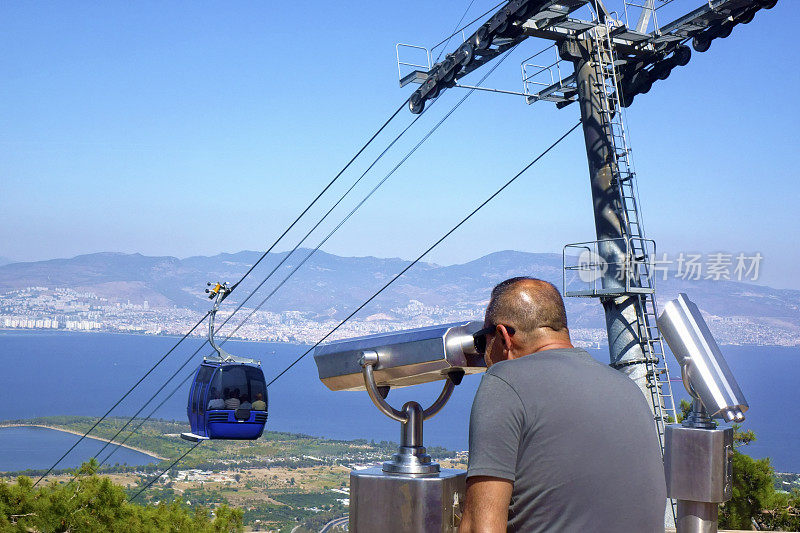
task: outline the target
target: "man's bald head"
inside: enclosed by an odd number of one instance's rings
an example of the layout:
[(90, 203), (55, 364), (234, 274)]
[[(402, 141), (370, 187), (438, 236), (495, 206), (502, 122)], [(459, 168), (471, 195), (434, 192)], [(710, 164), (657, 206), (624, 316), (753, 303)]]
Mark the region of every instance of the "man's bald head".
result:
[(515, 277), (502, 282), (493, 289), (485, 317), (486, 326), (502, 324), (513, 326), (520, 335), (531, 341), (542, 336), (548, 336), (554, 333), (564, 335), (568, 338), (567, 319), (563, 300), (557, 289), (550, 283), (539, 279), (528, 277)]

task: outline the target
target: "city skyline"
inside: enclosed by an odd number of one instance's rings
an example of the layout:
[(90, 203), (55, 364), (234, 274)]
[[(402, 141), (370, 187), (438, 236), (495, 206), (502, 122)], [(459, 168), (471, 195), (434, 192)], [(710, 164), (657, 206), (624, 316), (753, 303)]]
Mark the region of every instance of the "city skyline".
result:
[[(206, 279), (237, 280), (261, 254), (254, 251), (230, 255), (182, 260), (173, 258), (115, 254), (0, 267), (0, 329), (90, 331), (181, 336), (200, 320), (210, 304), (203, 291)], [(282, 278), (300, 264), (299, 258), (287, 260), (283, 254), (271, 254), (219, 311), (219, 334), (248, 340), (313, 344), (324, 336), (386, 280), (409, 263), (398, 259), (350, 258), (320, 253), (285, 284), (276, 280), (263, 287), (257, 285), (258, 278), (275, 265), (283, 265)], [(451, 266), (419, 264), (398, 283), (352, 317), (330, 340), (466, 320), (481, 320), (493, 285), (504, 278), (531, 273), (557, 284), (563, 291), (581, 291), (595, 280), (595, 269), (572, 270), (561, 288), (561, 257), (509, 251), (490, 254), (467, 264)], [(649, 265), (663, 305), (680, 293), (691, 293), (721, 344), (797, 346), (800, 342), (800, 323), (797, 318), (800, 291), (787, 291), (753, 285), (751, 278), (758, 276), (756, 257), (728, 263), (715, 254), (695, 261), (693, 257), (678, 258), (674, 267), (660, 262)], [(583, 346), (603, 345), (607, 334), (600, 304), (580, 298), (566, 298), (572, 340)], [(205, 337), (205, 327), (194, 329), (194, 336)], [(243, 307), (228, 323), (233, 309)]]
[[(29, 287), (5, 294), (0, 317), (0, 330), (17, 331), (21, 330), (117, 333), (182, 337), (203, 316), (202, 312), (182, 307), (150, 307), (146, 299), (143, 304), (127, 303), (112, 303), (91, 293), (80, 293), (69, 289), (55, 290), (44, 287)], [(461, 301), (457, 307), (427, 305), (412, 299), (406, 305), (391, 309), (389, 314), (379, 312), (350, 320), (325, 340), (332, 341), (446, 323), (480, 320), (485, 303), (466, 305)], [(330, 332), (340, 320), (322, 317), (310, 312), (293, 311), (273, 312), (245, 307), (241, 310), (251, 318), (236, 327), (219, 328), (218, 336), (225, 339), (302, 344), (313, 344)], [(788, 328), (742, 316), (707, 315), (709, 326), (721, 345), (800, 346), (800, 334), (796, 327)], [(597, 324), (569, 329), (574, 346), (599, 348), (607, 345), (607, 332), (598, 319)], [(207, 332), (200, 328), (188, 334), (196, 338), (206, 338)], [(218, 316), (224, 322), (231, 314), (227, 312)]]

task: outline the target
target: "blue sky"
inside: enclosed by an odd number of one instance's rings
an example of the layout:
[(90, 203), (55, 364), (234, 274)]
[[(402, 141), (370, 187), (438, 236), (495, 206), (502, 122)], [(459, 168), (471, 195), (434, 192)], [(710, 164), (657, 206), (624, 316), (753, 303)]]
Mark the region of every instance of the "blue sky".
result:
[[(398, 42), (431, 45), (450, 32), (468, 2), (269, 2), (5, 3), (0, 21), (0, 151), (0, 255), (27, 261), (107, 250), (184, 257), (266, 247), (413, 89), (398, 87), (394, 45)], [(793, 34), (800, 20), (797, 3), (783, 0), (772, 10), (759, 12), (752, 24), (740, 26), (637, 100), (627, 113), (647, 231), (663, 251), (762, 252), (762, 282), (799, 289), (800, 250), (793, 240), (800, 225), (796, 130), (800, 113), (793, 97), (799, 81)], [(442, 127), (323, 248), (331, 253), (413, 258), (577, 120), (577, 105), (557, 110), (549, 103), (526, 105), (520, 97), (476, 92)], [(594, 231), (583, 138), (578, 131), (428, 258), (439, 263), (463, 262), (500, 249), (559, 253), (564, 243), (593, 239)], [(464, 93), (454, 88), (442, 96), (365, 181), (332, 220), (307, 243), (313, 246)], [(485, 84), (520, 91), (520, 61), (548, 44), (529, 38)], [(368, 164), (368, 156), (353, 168), (312, 215), (320, 215)], [(313, 216), (278, 249), (289, 249), (313, 222)], [(702, 3), (698, 0), (676, 0), (670, 8), (686, 12)], [(389, 133), (398, 131), (414, 118), (404, 110)], [(494, 4), (475, 0), (468, 20)], [(365, 155), (374, 157), (390, 139), (388, 133)], [(463, 81), (476, 82), (480, 71)]]

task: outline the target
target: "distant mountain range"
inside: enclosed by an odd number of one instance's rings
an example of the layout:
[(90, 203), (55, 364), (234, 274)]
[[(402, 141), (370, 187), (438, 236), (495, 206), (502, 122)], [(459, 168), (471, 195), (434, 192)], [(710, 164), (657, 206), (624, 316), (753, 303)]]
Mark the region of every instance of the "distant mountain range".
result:
[[(14, 263), (0, 266), (0, 293), (33, 286), (66, 287), (95, 294), (115, 302), (140, 304), (146, 300), (151, 307), (168, 306), (204, 310), (210, 305), (204, 293), (206, 281), (237, 281), (260, 256), (259, 252), (243, 251), (237, 253), (179, 259), (172, 256), (150, 257), (139, 254), (99, 253), (45, 261)], [(478, 317), (493, 285), (511, 276), (532, 275), (550, 281), (560, 288), (562, 283), (562, 259), (560, 255), (509, 251), (500, 251), (459, 265), (441, 266), (429, 263), (418, 263), (372, 303), (367, 314), (384, 314), (391, 318), (398, 308), (418, 305), (462, 310)], [(262, 309), (274, 312), (297, 311), (322, 318), (340, 318), (348, 314), (410, 262), (398, 258), (342, 257), (318, 251), (269, 300)], [(733, 319), (755, 326), (772, 328), (797, 337), (800, 345), (800, 291), (771, 288), (743, 282), (702, 280), (692, 281), (676, 279), (671, 272), (669, 279), (657, 282), (659, 302), (664, 302), (684, 291), (708, 314), (723, 322)], [(572, 327), (604, 328), (601, 305), (594, 299), (568, 298), (568, 309)], [(231, 303), (238, 303), (287, 256), (284, 252), (268, 256), (229, 298)], [(285, 262), (246, 306), (256, 306), (311, 250), (300, 249)]]

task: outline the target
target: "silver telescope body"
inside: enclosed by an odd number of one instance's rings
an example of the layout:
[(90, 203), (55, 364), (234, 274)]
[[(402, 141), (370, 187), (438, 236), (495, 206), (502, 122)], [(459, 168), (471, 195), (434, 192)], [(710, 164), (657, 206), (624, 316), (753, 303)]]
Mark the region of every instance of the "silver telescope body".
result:
[(472, 335), (484, 326), (481, 321), (470, 321), (368, 336), (340, 341), (315, 348), (314, 357), (321, 381), (331, 390), (365, 390), (361, 361), (365, 354), (377, 354), (377, 361), (373, 369), (374, 379), (377, 386), (403, 387), (446, 379), (451, 372), (461, 370), (466, 374), (482, 373), (486, 369), (483, 355), (477, 353)]
[(681, 367), (684, 385), (691, 396), (701, 402), (711, 418), (721, 418), (728, 422), (741, 422), (749, 406), (739, 386), (698, 308), (686, 295), (681, 293), (678, 298), (667, 303), (662, 313), (657, 320), (658, 328), (666, 341)]

